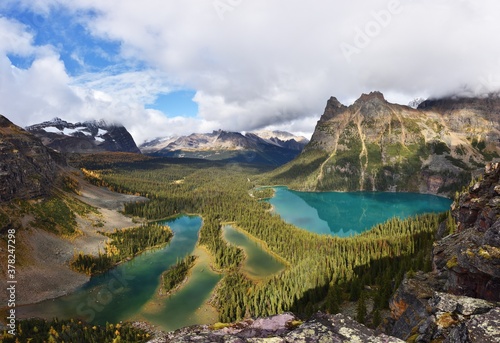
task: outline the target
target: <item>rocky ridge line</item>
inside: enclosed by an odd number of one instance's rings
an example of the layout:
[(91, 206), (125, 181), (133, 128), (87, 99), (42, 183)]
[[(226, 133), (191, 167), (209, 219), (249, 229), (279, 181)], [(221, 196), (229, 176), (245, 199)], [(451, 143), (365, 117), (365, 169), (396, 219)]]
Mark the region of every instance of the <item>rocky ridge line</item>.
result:
[(286, 184), (295, 189), (329, 191), (405, 191), (446, 195), (451, 195), (480, 173), (487, 162), (500, 162), (500, 96), (486, 98), (429, 100), (420, 104), (417, 109), (388, 102), (380, 92), (364, 94), (350, 106), (343, 105), (334, 97), (330, 98), (309, 143), (295, 160), (271, 173), (270, 182), (278, 184)]

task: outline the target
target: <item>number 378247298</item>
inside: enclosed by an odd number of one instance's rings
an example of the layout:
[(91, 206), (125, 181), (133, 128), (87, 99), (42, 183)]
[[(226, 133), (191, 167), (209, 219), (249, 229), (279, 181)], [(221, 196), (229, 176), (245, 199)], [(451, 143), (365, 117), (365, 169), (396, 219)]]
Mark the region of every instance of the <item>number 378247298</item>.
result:
[(16, 258), (15, 251), (15, 243), (16, 245), (15, 236), (15, 229), (9, 229), (8, 232), (8, 244), (7, 248), (8, 254), (8, 258), (7, 262), (9, 278), (13, 280), (15, 273), (15, 262)]

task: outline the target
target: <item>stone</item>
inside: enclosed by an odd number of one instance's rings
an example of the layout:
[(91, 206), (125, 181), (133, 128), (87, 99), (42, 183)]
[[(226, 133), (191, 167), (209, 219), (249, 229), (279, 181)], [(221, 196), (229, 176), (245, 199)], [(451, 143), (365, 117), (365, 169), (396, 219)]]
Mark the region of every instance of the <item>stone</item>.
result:
[[(394, 322), (387, 332), (411, 342), (446, 342), (451, 343), (500, 342), (500, 236), (500, 209), (496, 204), (500, 178), (500, 167), (497, 162), (487, 167), (484, 175), (468, 189), (461, 193), (452, 206), (452, 215), (458, 224), (454, 234), (443, 237), (445, 229), (441, 228), (432, 251), (433, 272), (425, 274), (418, 272), (413, 279), (405, 278), (395, 293), (390, 303)], [(430, 292), (434, 294), (430, 297), (426, 297)]]
[(486, 314), (482, 315), (476, 316), (466, 323), (467, 328), (471, 342), (484, 343), (496, 343), (500, 342), (500, 308), (495, 308)]
[(382, 334), (377, 335), (374, 331), (342, 314), (330, 315), (321, 313), (317, 313), (308, 321), (289, 333), (285, 337), (285, 342), (289, 343), (302, 342), (337, 342), (341, 343), (348, 342), (357, 342), (361, 343), (368, 342), (378, 343), (387, 342), (403, 342), (402, 340)]
[(183, 328), (169, 334), (162, 340), (158, 340), (158, 342), (191, 343), (196, 342), (226, 342), (241, 343), (245, 342), (262, 343), (301, 343), (305, 342), (330, 343), (364, 342), (381, 343), (403, 343), (400, 339), (376, 332), (342, 314), (331, 315), (318, 312), (307, 321), (297, 327), (292, 327), (291, 322), (298, 319), (292, 314), (288, 313), (263, 318), (251, 319), (232, 324), (225, 328), (218, 330), (213, 330), (206, 325)]
[(492, 309), (498, 306), (498, 304), (481, 299), (479, 299), (463, 296), (458, 296), (440, 292), (436, 292), (434, 296), (429, 301), (429, 305), (437, 311), (444, 312), (457, 313), (464, 316), (468, 316), (487, 313)]

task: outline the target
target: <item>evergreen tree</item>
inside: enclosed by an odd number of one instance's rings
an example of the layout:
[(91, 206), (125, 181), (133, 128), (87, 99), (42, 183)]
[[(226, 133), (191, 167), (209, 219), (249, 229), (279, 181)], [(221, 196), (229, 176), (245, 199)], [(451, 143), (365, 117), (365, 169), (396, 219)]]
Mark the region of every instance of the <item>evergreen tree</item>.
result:
[(356, 320), (360, 323), (365, 324), (366, 315), (367, 313), (366, 300), (365, 298), (366, 296), (364, 292), (362, 292), (357, 303), (356, 314)]

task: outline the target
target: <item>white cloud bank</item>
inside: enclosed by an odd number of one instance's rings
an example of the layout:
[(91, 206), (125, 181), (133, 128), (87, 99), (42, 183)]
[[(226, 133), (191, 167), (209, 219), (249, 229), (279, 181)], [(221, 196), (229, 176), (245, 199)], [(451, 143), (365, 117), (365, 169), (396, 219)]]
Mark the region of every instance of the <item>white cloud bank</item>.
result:
[[(406, 102), (415, 96), (436, 97), (459, 93), (472, 95), (500, 90), (500, 46), (498, 42), (500, 3), (495, 0), (369, 0), (345, 1), (317, 0), (313, 2), (298, 0), (194, 0), (188, 1), (136, 0), (23, 0), (17, 2), (43, 14), (58, 6), (72, 12), (94, 36), (121, 43), (121, 58), (147, 63), (148, 70), (125, 72), (115, 76), (104, 73), (70, 78), (56, 53), (48, 48), (34, 46), (30, 30), (4, 18), (0, 22), (0, 32), (1, 112), (19, 117), (19, 123), (35, 122), (37, 117), (102, 118), (118, 120), (128, 127), (139, 142), (148, 137), (222, 128), (232, 130), (250, 130), (269, 126), (292, 129), (296, 132), (311, 132), (331, 94), (346, 103), (355, 99), (363, 92), (380, 89), (392, 101)], [(143, 108), (157, 94), (177, 87), (195, 89), (199, 111), (198, 118), (169, 118), (157, 111)], [(13, 53), (36, 55), (34, 63), (27, 70), (13, 68), (4, 54)], [(8, 99), (22, 99), (6, 105)]]

